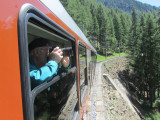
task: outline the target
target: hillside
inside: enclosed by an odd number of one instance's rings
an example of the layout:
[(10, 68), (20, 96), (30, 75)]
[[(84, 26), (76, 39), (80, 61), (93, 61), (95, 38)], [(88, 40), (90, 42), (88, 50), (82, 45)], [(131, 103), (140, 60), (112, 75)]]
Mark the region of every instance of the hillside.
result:
[(118, 8), (124, 11), (131, 13), (132, 11), (132, 7), (134, 7), (137, 11), (138, 12), (143, 12), (141, 11), (145, 12), (157, 10), (159, 8), (146, 4), (145, 4), (135, 0), (97, 0), (97, 2), (101, 2), (107, 7), (112, 8), (110, 7), (117, 8)]

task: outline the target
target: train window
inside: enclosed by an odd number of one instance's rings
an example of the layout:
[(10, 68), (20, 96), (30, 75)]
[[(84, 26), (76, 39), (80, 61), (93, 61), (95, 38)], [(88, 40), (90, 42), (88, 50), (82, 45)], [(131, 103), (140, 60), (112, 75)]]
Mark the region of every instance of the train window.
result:
[(79, 69), (80, 75), (80, 86), (81, 98), (81, 102), (82, 104), (85, 96), (85, 95), (87, 87), (87, 83), (88, 85), (87, 80), (87, 68), (86, 61), (87, 63), (86, 58), (86, 48), (83, 46), (85, 45), (79, 44), (79, 49), (78, 47), (79, 51), (79, 63), (80, 71)]
[[(20, 12), (19, 19), (19, 46), (21, 66), (21, 77), (22, 91), (24, 115), (24, 119), (40, 120), (67, 119), (73, 119), (77, 113), (78, 109), (78, 104), (77, 79), (76, 49), (75, 38), (53, 21), (43, 14), (38, 10), (34, 7), (28, 4)], [(63, 67), (61, 63), (58, 64), (59, 69), (58, 73), (50, 79), (46, 81), (39, 84), (33, 85), (30, 76), (30, 65), (29, 58), (30, 60), (29, 47), (30, 43), (38, 38), (42, 38), (49, 41), (51, 46), (55, 47), (58, 46), (61, 48), (68, 48), (67, 51), (69, 50), (71, 53), (66, 55), (70, 57), (70, 65), (65, 70), (61, 69)], [(37, 43), (40, 44), (42, 43)]]
[[(36, 46), (35, 44), (41, 45), (45, 41), (41, 41), (42, 40), (48, 40), (47, 43), (48, 41), (50, 45), (49, 46), (54, 48), (50, 48), (53, 49), (57, 46), (60, 48), (67, 48), (71, 49), (67, 51), (69, 53), (64, 52), (63, 55), (69, 57), (70, 61), (70, 65), (66, 68), (64, 68), (62, 64), (61, 65), (61, 61), (58, 66), (58, 70), (57, 73), (59, 74), (63, 72), (67, 72), (70, 68), (74, 66), (73, 61), (72, 63), (73, 56), (73, 52), (72, 47), (74, 43), (72, 43), (72, 41), (65, 39), (64, 38), (59, 36), (54, 33), (51, 32), (45, 28), (41, 27), (40, 25), (36, 25), (35, 25), (32, 21), (28, 22), (28, 37), (29, 49), (33, 47), (32, 46)], [(42, 59), (40, 59), (36, 60), (37, 56), (36, 54), (28, 53), (30, 54), (29, 57), (30, 63), (33, 63), (31, 64), (30, 65), (30, 74), (31, 72), (33, 67), (34, 67), (33, 71), (35, 75), (36, 71), (38, 73), (43, 71), (43, 66), (40, 64), (44, 61), (41, 61), (45, 58), (42, 58), (43, 53), (44, 52), (46, 52), (46, 54), (44, 57), (48, 58), (46, 56), (49, 53), (45, 51), (44, 51), (40, 53), (42, 57), (37, 57)], [(31, 87), (32, 89), (38, 85), (42, 84), (44, 82), (39, 82), (40, 80), (31, 79)], [(37, 40), (36, 41), (33, 45), (31, 42)], [(38, 69), (38, 65), (40, 66)], [(40, 44), (39, 41), (41, 42)], [(31, 45), (29, 44), (31, 43)], [(36, 70), (35, 68), (36, 66)], [(35, 81), (37, 82), (34, 82)]]
[[(77, 101), (76, 80), (75, 64), (74, 63), (73, 51), (69, 50), (71, 51), (66, 51), (71, 53), (64, 53), (67, 54), (70, 58), (70, 63), (69, 67), (65, 68), (62, 69), (63, 66), (62, 66), (60, 62), (59, 67), (58, 74), (58, 75), (62, 73), (62, 78), (60, 77), (58, 81), (53, 84), (52, 83), (49, 87), (48, 85), (48, 82), (43, 83), (43, 86), (48, 86), (46, 89), (42, 90), (42, 92), (38, 93), (36, 97), (35, 95), (34, 108), (34, 115), (36, 120), (43, 119), (59, 119), (72, 118), (73, 116), (73, 107), (74, 109), (77, 102)], [(35, 39), (40, 38), (44, 38), (48, 40), (49, 40), (53, 47), (59, 46), (61, 48), (71, 48), (75, 46), (73, 41), (67, 39), (58, 35), (51, 31), (46, 28), (44, 27), (46, 26), (37, 25), (31, 20), (32, 21), (28, 22), (28, 43), (30, 43)], [(31, 80), (31, 87), (33, 90), (35, 86), (36, 87), (35, 89), (41, 88), (42, 85), (40, 84), (37, 86), (32, 85), (32, 78)], [(60, 70), (62, 71), (60, 72), (59, 72)]]
[(74, 73), (70, 72), (67, 76), (61, 79), (61, 80), (54, 84), (50, 86), (49, 91), (48, 88), (44, 90), (37, 95), (35, 99), (34, 106), (34, 111), (35, 119), (38, 120), (42, 119), (43, 120), (53, 120), (58, 119), (63, 120), (67, 118), (72, 119), (74, 115), (74, 109), (76, 106), (77, 100), (76, 85), (75, 78), (76, 78)]
[(93, 82), (92, 83), (91, 74), (91, 52), (88, 48), (87, 50), (87, 66), (88, 70), (87, 71), (88, 83), (89, 89), (89, 93), (91, 93), (91, 86)]
[(96, 62), (97, 58), (96, 57), (96, 52), (95, 54), (92, 50), (91, 53), (91, 79), (93, 80), (95, 76), (95, 72)]

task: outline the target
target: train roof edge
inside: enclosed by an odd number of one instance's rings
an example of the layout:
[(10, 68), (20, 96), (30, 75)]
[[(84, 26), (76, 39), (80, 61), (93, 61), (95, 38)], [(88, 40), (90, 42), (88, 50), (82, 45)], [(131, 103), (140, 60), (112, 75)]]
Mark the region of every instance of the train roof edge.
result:
[(48, 9), (50, 9), (53, 13), (54, 14), (60, 19), (73, 31), (86, 43), (90, 48), (91, 46), (91, 48), (95, 53), (96, 51), (96, 49), (94, 48), (86, 37), (75, 22), (65, 9), (59, 0), (51, 0), (53, 1), (49, 0), (40, 0), (44, 5), (48, 7)]

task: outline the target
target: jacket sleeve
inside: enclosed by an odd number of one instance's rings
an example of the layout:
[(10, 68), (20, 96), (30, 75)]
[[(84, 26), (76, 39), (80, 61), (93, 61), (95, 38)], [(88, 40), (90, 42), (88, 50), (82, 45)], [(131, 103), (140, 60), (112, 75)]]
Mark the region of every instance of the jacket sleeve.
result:
[(44, 65), (46, 66), (41, 67), (41, 68), (36, 70), (32, 70), (30, 71), (30, 75), (32, 87), (32, 89), (34, 85), (34, 87), (48, 80), (52, 79), (53, 76), (57, 74), (57, 71), (58, 65), (54, 60), (53, 62), (52, 60), (48, 62)]

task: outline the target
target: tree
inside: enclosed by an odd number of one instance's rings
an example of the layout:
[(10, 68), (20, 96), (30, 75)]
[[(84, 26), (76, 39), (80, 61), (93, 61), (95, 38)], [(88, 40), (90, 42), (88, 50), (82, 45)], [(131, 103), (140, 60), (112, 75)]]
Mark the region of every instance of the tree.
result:
[(158, 84), (159, 79), (156, 77), (159, 76), (159, 67), (158, 69), (159, 54), (158, 50), (159, 44), (158, 40), (159, 38), (159, 34), (157, 34), (156, 25), (155, 19), (151, 13), (148, 13), (146, 21), (144, 15), (141, 16), (140, 27), (140, 32), (142, 33), (140, 36), (140, 40), (141, 38), (140, 44), (137, 46), (139, 51), (133, 51), (136, 52), (136, 56), (134, 56), (133, 61), (134, 59), (134, 64), (133, 64), (135, 76), (135, 83), (138, 88), (139, 88), (141, 95), (144, 95), (145, 97), (145, 90), (148, 94), (149, 93), (147, 97), (150, 101), (150, 106), (151, 108), (155, 99), (155, 96), (156, 84)]
[(93, 21), (90, 27), (90, 34), (89, 32), (91, 40), (94, 42), (94, 46), (98, 48), (98, 40), (99, 30), (99, 26), (97, 18), (96, 14), (97, 16), (97, 10), (94, 4), (92, 2), (90, 6), (90, 11), (92, 15), (92, 19)]
[(129, 36), (128, 37), (129, 31), (130, 24), (129, 26), (126, 16), (128, 15), (123, 12), (122, 13), (120, 16), (120, 21), (122, 25), (121, 38), (121, 49), (122, 51), (126, 51), (127, 48), (126, 48)]
[(97, 18), (99, 26), (99, 34), (98, 39), (100, 46), (99, 45), (100, 51), (101, 53), (105, 52), (103, 50), (104, 46), (105, 48), (104, 44), (105, 46), (104, 42), (105, 43), (106, 29), (106, 22), (105, 13), (103, 7), (103, 5), (100, 1), (98, 8), (97, 12), (98, 10), (97, 14), (98, 12), (97, 17)]
[(132, 17), (132, 23), (130, 31), (130, 38), (128, 46), (131, 52), (132, 57), (136, 57), (135, 56), (137, 52), (136, 53), (138, 46), (138, 36), (139, 38), (138, 31), (138, 26), (137, 28), (138, 24), (137, 15), (135, 8), (133, 8)]
[(116, 51), (118, 42), (117, 41), (115, 35), (115, 31), (113, 21), (114, 20), (110, 17), (108, 17), (107, 20), (107, 31), (106, 29), (107, 36), (106, 34), (107, 38), (106, 37), (107, 41), (107, 46), (108, 48), (107, 47), (108, 52), (114, 53)]
[(117, 47), (119, 47), (119, 51), (120, 53), (120, 48), (122, 36), (122, 27), (120, 19), (119, 14), (115, 14), (113, 17), (114, 28), (115, 32), (115, 36), (118, 43)]

